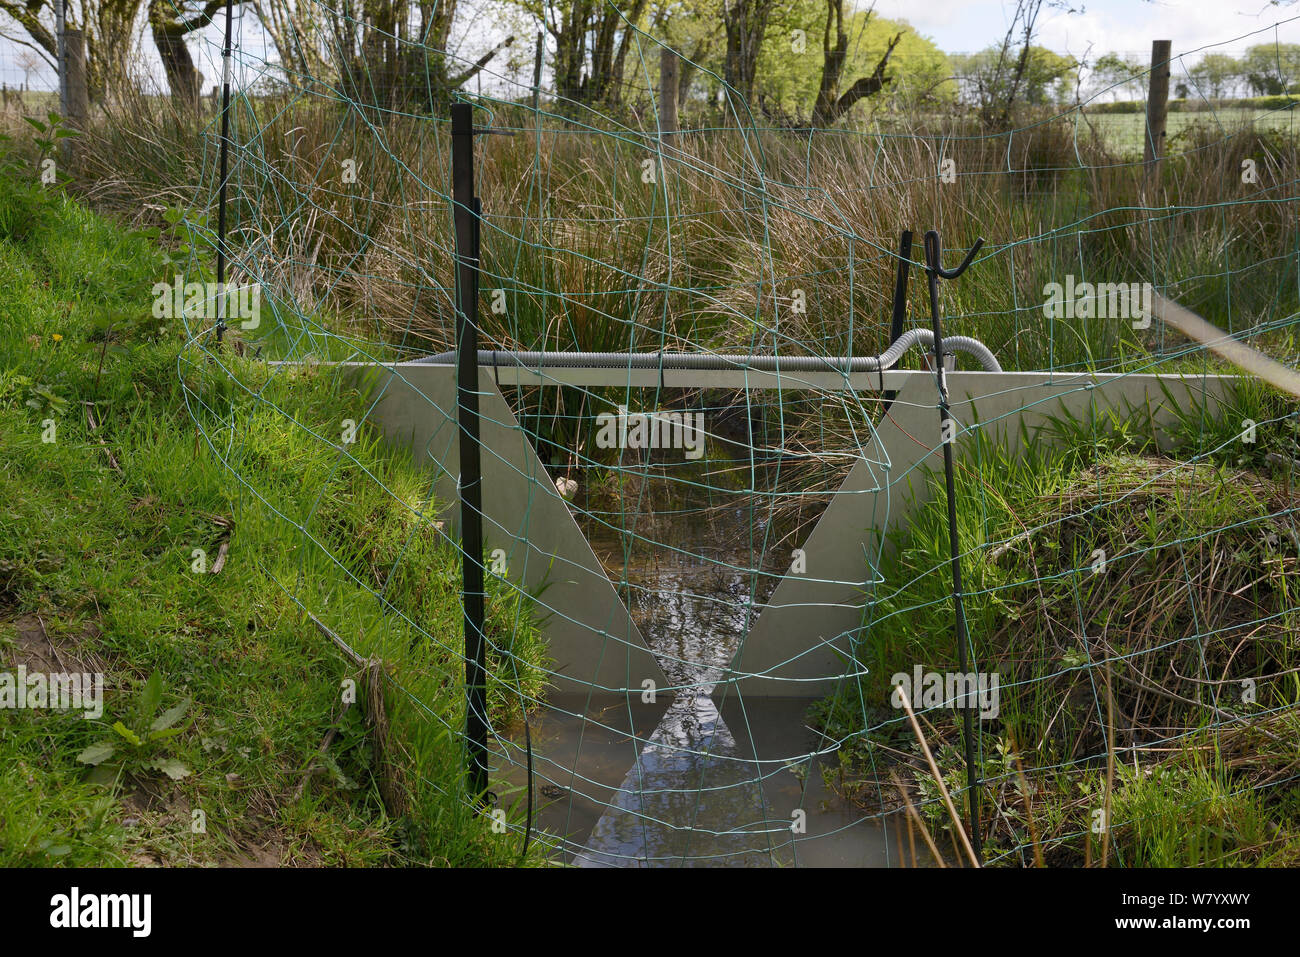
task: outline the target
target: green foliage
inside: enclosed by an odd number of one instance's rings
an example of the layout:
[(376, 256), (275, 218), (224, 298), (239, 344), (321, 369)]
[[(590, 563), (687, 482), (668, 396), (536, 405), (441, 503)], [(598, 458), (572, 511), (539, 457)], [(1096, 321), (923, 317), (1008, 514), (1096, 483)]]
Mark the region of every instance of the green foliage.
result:
[(15, 245), (24, 245), (39, 235), (39, 227), (47, 221), (51, 213), (51, 197), (47, 192), (22, 185), (10, 174), (0, 176), (0, 241)]
[(116, 736), (96, 742), (83, 750), (76, 760), (93, 768), (89, 779), (94, 783), (117, 785), (126, 776), (149, 771), (161, 772), (173, 780), (180, 780), (192, 773), (183, 762), (165, 752), (164, 744), (186, 729), (176, 725), (187, 713), (192, 703), (188, 697), (167, 710), (159, 712), (163, 696), (163, 681), (159, 672), (154, 672), (141, 690), (134, 711), (129, 715), (130, 725), (120, 718), (111, 723), (103, 722)]
[[(1112, 53), (1102, 54), (1094, 63), (1092, 73), (1097, 95), (1114, 95), (1142, 97), (1149, 72), (1149, 66), (1135, 57)], [(1113, 104), (1100, 103), (1096, 106), (1108, 106)]]
[(113, 796), (104, 794), (103, 789), (72, 776), (56, 777), (43, 772), (21, 759), (0, 765), (0, 794), (4, 799), (5, 814), (0, 814), (0, 860), (8, 867), (93, 867), (126, 863), (121, 854), (124, 833), (117, 821), (117, 802)]
[(35, 382), (28, 376), (16, 373), (6, 373), (0, 381), (0, 401), (7, 396), (16, 394), (23, 398), (23, 405), (41, 416), (61, 415), (67, 411), (68, 405), (67, 399), (56, 391), (54, 387), (42, 382)]
[(1252, 46), (1247, 49), (1240, 65), (1253, 92), (1257, 95), (1274, 96), (1286, 93), (1300, 92), (1300, 44), (1267, 43)]
[[(218, 365), (186, 349), (184, 330), (147, 321), (152, 287), (167, 269), (151, 230), (131, 231), (91, 214), (62, 195), (0, 175), (0, 223), (16, 209), (29, 212), (24, 240), (0, 239), (0, 439), (7, 467), (0, 471), (0, 647), (13, 644), (19, 622), (38, 614), (52, 641), (93, 657), (105, 678), (105, 721), (98, 727), (79, 715), (5, 709), (0, 724), (0, 864), (119, 865), (148, 858), (170, 864), (237, 863), (248, 845), (280, 847), (285, 863), (513, 865), (520, 850), (516, 832), (498, 836), (461, 798), (464, 753), (458, 738), (441, 732), (464, 723), (455, 546), (435, 533), (426, 475), (364, 427), (346, 455), (337, 443), (339, 422), (367, 407), (357, 387), (317, 368), (291, 375), (227, 349)], [(495, 719), (504, 726), (518, 714), (522, 693), (540, 693), (541, 644), (527, 598), (495, 580), (489, 602), (497, 672), (492, 697)], [(340, 683), (355, 672), (301, 614), (299, 599), (363, 654), (384, 660), (391, 750), (386, 767), (407, 804), (391, 814), (379, 791), (371, 732), (357, 706), (339, 718)], [(192, 573), (191, 549), (215, 553), (224, 540), (230, 549), (221, 574)], [(202, 242), (202, 219), (193, 212), (174, 221)], [(188, 806), (206, 810), (207, 834), (191, 833)], [(123, 787), (110, 793), (86, 781), (92, 776), (120, 778)], [(44, 418), (57, 420), (57, 442), (41, 442)], [(335, 742), (320, 759), (320, 742), (337, 721)], [(96, 427), (89, 426), (82, 403), (92, 403)], [(181, 698), (203, 703), (181, 714)], [(324, 772), (299, 787), (315, 764)], [(415, 559), (430, 562), (422, 579)]]
[[(1299, 661), (1293, 639), (1300, 615), (1288, 572), (1300, 543), (1290, 532), (1292, 503), (1287, 490), (1298, 461), (1296, 402), (1245, 380), (1229, 390), (1224, 403), (1202, 404), (1165, 395), (1173, 420), (1155, 430), (1142, 409), (1112, 409), (1056, 418), (1014, 458), (973, 433), (957, 476), (957, 517), (967, 621), (977, 669), (1001, 676), (1000, 714), (978, 725), (986, 804), (1016, 815), (1023, 805), (1013, 753), (1037, 784), (1036, 823), (1056, 863), (1079, 863), (1091, 821), (1075, 813), (1080, 786), (1091, 786), (1107, 745), (1104, 686), (1110, 682), (1125, 722), (1195, 748), (1208, 740), (1227, 751), (1219, 721), (1259, 720), (1231, 728), (1246, 740), (1259, 776), (1159, 762), (1120, 775), (1115, 798), (1116, 852), (1128, 866), (1183, 866), (1262, 862), (1268, 845), (1287, 858), (1300, 838), (1300, 816), (1283, 789), (1253, 793), (1251, 782), (1285, 777), (1295, 757), (1290, 738), (1300, 685), (1289, 677)], [(811, 716), (842, 748), (846, 790), (866, 792), (884, 760), (915, 745), (899, 713), (886, 708), (892, 675), (921, 663), (928, 671), (956, 671), (946, 498), (936, 478), (931, 501), (911, 516), (866, 611), (858, 659), (869, 673), (816, 705)], [(938, 710), (925, 716), (935, 730), (930, 742), (950, 790), (965, 787), (957, 719)], [(915, 764), (909, 774), (934, 827), (948, 827), (932, 777)], [(1260, 676), (1257, 701), (1240, 703), (1230, 691), (1240, 678)], [(1211, 703), (1194, 674), (1213, 674), (1224, 687)], [(1242, 422), (1256, 422), (1255, 443), (1243, 442)], [(1151, 698), (1153, 686), (1171, 696)]]
[(1197, 93), (1202, 97), (1220, 98), (1226, 96), (1236, 85), (1238, 76), (1242, 71), (1242, 64), (1230, 55), (1218, 53), (1206, 53), (1189, 72), (1194, 83)]
[(990, 47), (976, 53), (953, 57), (954, 65), (964, 94), (985, 116), (1009, 110), (1017, 104), (1039, 105), (1066, 102), (1072, 97), (1074, 79), (1080, 63), (1071, 56), (1058, 54), (1044, 47), (1031, 44), (1022, 71), (1020, 51)]
[(173, 206), (168, 208), (161, 214), (166, 227), (165, 234), (156, 227), (142, 232), (143, 237), (156, 241), (162, 239), (165, 243), (162, 253), (163, 262), (168, 271), (183, 270), (190, 281), (209, 282), (215, 279), (213, 263), (216, 247), (216, 233), (210, 223), (210, 217), (203, 211)]
[[(1289, 95), (1240, 97), (1215, 102), (1215, 114), (1220, 115), (1227, 111), (1255, 110), (1260, 111), (1275, 111), (1288, 110), (1300, 101), (1297, 97)], [(1089, 114), (1103, 115), (1112, 114), (1145, 114), (1146, 100), (1122, 100), (1110, 102), (1089, 102), (1085, 108)], [(1171, 113), (1190, 113), (1207, 111), (1205, 99), (1191, 97), (1175, 98), (1168, 100), (1168, 108)]]
[(47, 114), (47, 121), (43, 122), (33, 117), (23, 116), (24, 120), (39, 134), (33, 138), (33, 142), (38, 146), (44, 155), (52, 154), (59, 140), (81, 135), (79, 131), (66, 125), (65, 121), (58, 113), (51, 111)]
[(1113, 834), (1118, 854), (1139, 866), (1167, 868), (1248, 866), (1268, 862), (1268, 849), (1277, 843), (1278, 825), (1262, 793), (1234, 786), (1231, 773), (1221, 764), (1209, 765), (1193, 751), (1180, 762), (1143, 770), (1120, 764), (1112, 808)]
[[(840, 84), (846, 88), (859, 78), (872, 73), (894, 35), (903, 34), (893, 52), (885, 74), (893, 79), (882, 92), (863, 101), (869, 110), (896, 110), (951, 103), (957, 97), (949, 57), (904, 20), (890, 20), (865, 10), (846, 16), (845, 30), (850, 39)], [(810, 116), (820, 83), (823, 58), (822, 39), (828, 14), (825, 3), (803, 0), (777, 12), (764, 41), (759, 62), (758, 92), (791, 117), (806, 118)], [(803, 30), (803, 52), (794, 52), (794, 33)]]

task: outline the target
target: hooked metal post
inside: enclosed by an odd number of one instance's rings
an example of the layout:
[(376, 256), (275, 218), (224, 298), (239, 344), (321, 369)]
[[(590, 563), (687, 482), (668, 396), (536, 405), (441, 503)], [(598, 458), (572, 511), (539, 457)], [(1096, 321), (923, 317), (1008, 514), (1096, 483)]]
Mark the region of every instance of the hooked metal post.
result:
[[(934, 365), (938, 385), (941, 438), (943, 449), (955, 621), (959, 668), (963, 675), (968, 674), (968, 633), (965, 613), (957, 523), (953, 447), (955, 440), (955, 425), (951, 421), (945, 368), (944, 363), (938, 293), (938, 279), (956, 279), (965, 272), (984, 243), (978, 238), (956, 270), (945, 270), (941, 264), (941, 241), (937, 231), (931, 230), (925, 234), (924, 243), (933, 335)], [(965, 759), (967, 774), (970, 840), (977, 860), (982, 863), (982, 852), (978, 766), (975, 759), (973, 707), (968, 685), (965, 699), (962, 703)]]

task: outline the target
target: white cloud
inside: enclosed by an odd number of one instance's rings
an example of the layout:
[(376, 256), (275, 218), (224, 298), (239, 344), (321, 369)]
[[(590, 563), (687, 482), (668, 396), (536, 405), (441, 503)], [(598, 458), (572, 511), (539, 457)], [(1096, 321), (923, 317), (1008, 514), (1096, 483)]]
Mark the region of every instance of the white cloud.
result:
[[(1263, 0), (1172, 0), (1151, 3), (1144, 0), (1073, 0), (1080, 13), (1044, 8), (1039, 21), (1039, 42), (1052, 49), (1080, 56), (1091, 45), (1094, 53), (1110, 51), (1148, 53), (1152, 39), (1171, 39), (1176, 54), (1215, 44), (1226, 44), (1225, 52), (1239, 53), (1248, 45), (1274, 39), (1272, 29), (1249, 39), (1233, 40), (1245, 34), (1266, 29), (1278, 21), (1292, 20), (1278, 27), (1276, 35), (1281, 42), (1300, 42), (1300, 6), (1276, 7)], [(882, 17), (906, 19), (921, 33), (929, 36), (947, 52), (971, 52), (1002, 41), (1016, 7), (1014, 0), (938, 0), (924, 4), (911, 0), (877, 0), (875, 10)]]

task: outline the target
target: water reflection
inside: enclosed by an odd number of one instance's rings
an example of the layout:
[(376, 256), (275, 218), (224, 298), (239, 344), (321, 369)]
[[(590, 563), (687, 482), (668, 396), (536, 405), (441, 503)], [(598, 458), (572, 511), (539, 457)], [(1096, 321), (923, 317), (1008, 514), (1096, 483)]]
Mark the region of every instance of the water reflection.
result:
[[(588, 849), (574, 860), (579, 866), (766, 866), (775, 863), (788, 836), (788, 819), (767, 808), (760, 765), (738, 743), (709, 695), (756, 618), (755, 610), (772, 592), (776, 578), (750, 569), (763, 567), (761, 544), (734, 541), (736, 527), (755, 528), (742, 513), (734, 525), (716, 512), (688, 512), (644, 522), (624, 534), (596, 525), (588, 530), (594, 547), (614, 581), (622, 583), (633, 616), (674, 689), (670, 705), (585, 844)], [(666, 553), (656, 542), (668, 542), (680, 550)]]

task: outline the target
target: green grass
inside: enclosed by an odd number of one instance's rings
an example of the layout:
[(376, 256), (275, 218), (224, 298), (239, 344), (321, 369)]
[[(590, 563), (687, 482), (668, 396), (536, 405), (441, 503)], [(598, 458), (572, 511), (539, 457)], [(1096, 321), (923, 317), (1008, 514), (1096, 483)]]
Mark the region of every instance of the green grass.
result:
[[(1248, 865), (1294, 866), (1297, 840), (1294, 830), (1297, 810), (1294, 792), (1283, 789), (1280, 794), (1242, 788), (1222, 763), (1210, 764), (1192, 755), (1180, 762), (1151, 769), (1150, 774), (1120, 765), (1113, 809), (1121, 846), (1127, 848), (1138, 865), (1154, 867), (1222, 867)], [(1289, 832), (1287, 841), (1278, 841), (1278, 833), (1284, 820)]]
[[(1103, 799), (1109, 725), (1119, 748), (1146, 741), (1136, 774), (1128, 751), (1113, 794), (1111, 863), (1132, 866), (1296, 862), (1300, 847), (1295, 736), (1300, 727), (1300, 683), (1295, 680), (1300, 609), (1293, 581), (1297, 561), (1290, 470), (1273, 464), (1297, 457), (1297, 406), (1258, 385), (1243, 385), (1217, 420), (1188, 407), (1173, 428), (1174, 449), (1156, 450), (1140, 416), (1114, 415), (1095, 422), (1063, 420), (1055, 424), (1057, 452), (1037, 442), (1016, 457), (981, 441), (957, 472), (958, 523), (966, 614), (977, 669), (1000, 675), (1000, 713), (978, 725), (985, 808), (995, 807), (1017, 832), (1014, 841), (1000, 825), (987, 841), (993, 860), (1028, 860), (1031, 831), (1016, 767), (1022, 767), (1037, 799), (1031, 820), (1051, 864), (1076, 864), (1102, 855), (1088, 817)], [(915, 748), (913, 734), (890, 700), (892, 674), (913, 670), (957, 672), (946, 499), (936, 480), (933, 500), (914, 515), (886, 563), (858, 653), (870, 674), (816, 705), (813, 720), (837, 740), (845, 740), (841, 786), (865, 801), (873, 796), (885, 766)], [(930, 711), (931, 741), (950, 789), (965, 787), (959, 724), (949, 709)], [(907, 768), (934, 828), (950, 826), (929, 773), (915, 760)], [(1240, 441), (1240, 423), (1247, 417), (1259, 423), (1254, 444)], [(1256, 700), (1245, 701), (1239, 682), (1257, 680)], [(1106, 684), (1111, 684), (1116, 717), (1108, 717)], [(1105, 552), (1103, 573), (1093, 573), (1098, 548)]]
[[(1167, 114), (1166, 135), (1175, 148), (1181, 135), (1195, 127), (1219, 128), (1226, 133), (1248, 126), (1258, 131), (1272, 131), (1292, 135), (1296, 134), (1296, 119), (1293, 109), (1226, 108), (1212, 111), (1172, 111)], [(1089, 113), (1087, 122), (1096, 128), (1105, 143), (1112, 149), (1125, 157), (1142, 156), (1145, 143), (1145, 113)]]
[[(97, 217), (74, 202), (0, 175), (0, 491), (0, 667), (40, 663), (34, 652), (52, 644), (66, 670), (105, 673), (105, 715), (99, 722), (50, 711), (0, 710), (0, 865), (241, 864), (513, 864), (519, 855), (519, 833), (497, 834), (462, 801), (461, 694), (459, 567), (456, 549), (433, 523), (432, 481), (363, 424), (354, 446), (337, 446), (341, 419), (364, 420), (365, 395), (324, 368), (281, 371), (227, 349), (216, 363), (184, 345), (183, 329), (149, 317), (150, 287), (167, 273), (153, 239)], [(496, 663), (490, 701), (498, 724), (518, 713), (520, 696), (541, 694), (542, 647), (529, 602), (493, 581), (489, 625)], [(175, 736), (144, 744), (109, 785), (90, 784), (82, 750), (106, 739), (133, 751), (110, 725), (135, 713), (152, 674), (161, 680), (159, 711), (192, 700)], [(381, 750), (369, 721), (365, 676), (302, 614), (305, 607), (365, 657), (382, 658), (388, 737)], [(228, 551), (220, 574), (193, 572), (194, 551), (202, 548), (210, 570), (225, 541)], [(349, 678), (357, 682), (357, 705), (344, 709), (342, 688)], [(160, 761), (188, 773), (175, 780), (150, 765)], [(195, 811), (204, 812), (206, 829), (194, 833)]]

